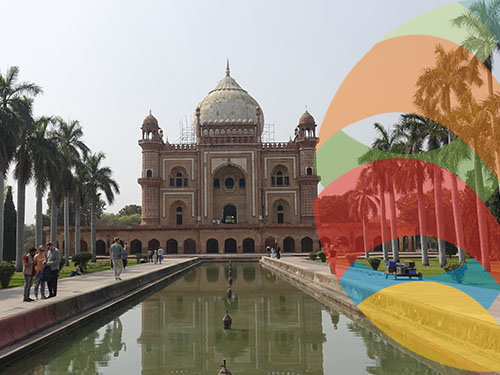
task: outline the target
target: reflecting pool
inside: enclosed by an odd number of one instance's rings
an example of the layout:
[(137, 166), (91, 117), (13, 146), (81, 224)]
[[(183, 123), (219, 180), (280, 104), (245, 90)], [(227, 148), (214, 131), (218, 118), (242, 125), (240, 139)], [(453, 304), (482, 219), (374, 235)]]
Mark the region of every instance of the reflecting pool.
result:
[[(135, 305), (97, 319), (83, 329), (38, 352), (6, 369), (10, 375), (21, 374), (182, 374), (216, 375), (224, 357), (233, 375), (378, 374), (439, 374), (428, 367), (384, 341), (369, 330), (355, 323), (338, 312), (326, 307), (311, 297), (265, 270), (258, 264), (235, 264), (232, 268), (232, 296), (229, 300), (226, 295), (228, 264), (210, 264), (197, 267), (163, 289), (150, 295)], [(231, 329), (225, 331), (222, 320), (227, 308), (233, 320)]]

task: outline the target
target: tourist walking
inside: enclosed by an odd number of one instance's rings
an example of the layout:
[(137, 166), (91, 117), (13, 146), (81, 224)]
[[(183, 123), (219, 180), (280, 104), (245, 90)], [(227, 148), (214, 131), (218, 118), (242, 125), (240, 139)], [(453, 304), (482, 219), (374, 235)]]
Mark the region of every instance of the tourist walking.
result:
[(160, 245), (160, 249), (159, 247), (157, 255), (158, 255), (158, 260), (160, 264), (162, 263), (164, 250), (163, 249)]
[(156, 264), (157, 264), (157, 251), (155, 248), (153, 255), (153, 263)]
[(281, 250), (279, 246), (278, 246), (276, 250), (276, 258), (279, 259), (281, 258)]
[(35, 271), (34, 267), (36, 263), (34, 259), (36, 250), (35, 248), (31, 248), (27, 254), (23, 258), (23, 273), (25, 281), (24, 294), (23, 302), (30, 302), (35, 300), (30, 298), (30, 291), (32, 284), (34, 274), (35, 276)]
[(45, 250), (42, 244), (38, 246), (38, 251), (34, 258), (35, 262), (36, 262), (35, 267), (35, 284), (34, 291), (35, 299), (38, 299), (38, 293), (40, 289), (41, 299), (46, 299), (45, 291), (46, 283), (45, 279), (43, 277), (43, 270), (45, 266), (46, 257)]
[(153, 251), (152, 249), (148, 249), (148, 263), (153, 261), (152, 257)]
[(271, 249), (271, 258), (275, 258), (276, 255), (274, 245)]
[(270, 246), (266, 246), (267, 257), (270, 257), (271, 255)]
[(114, 237), (114, 243), (112, 244), (110, 248), (111, 260), (113, 264), (113, 269), (115, 280), (121, 280), (120, 275), (122, 271), (123, 267), (122, 254), (123, 248), (119, 241), (120, 241), (118, 237)]
[(123, 268), (125, 271), (126, 265), (127, 267), (128, 258), (127, 241), (126, 243), (125, 241), (124, 246), (122, 253), (122, 258)]
[(48, 298), (56, 297), (57, 293), (57, 281), (59, 273), (60, 268), (61, 256), (59, 249), (55, 247), (50, 241), (46, 245), (46, 249), (48, 250), (47, 254), (46, 265), (50, 266), (51, 272), (51, 277), (48, 283), (49, 294)]

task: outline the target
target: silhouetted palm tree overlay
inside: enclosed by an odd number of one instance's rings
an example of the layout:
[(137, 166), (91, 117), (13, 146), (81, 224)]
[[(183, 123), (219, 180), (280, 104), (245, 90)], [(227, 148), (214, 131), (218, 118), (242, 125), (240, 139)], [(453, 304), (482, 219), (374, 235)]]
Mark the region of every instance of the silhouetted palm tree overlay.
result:
[[(367, 163), (383, 159), (385, 153), (393, 153), (397, 154), (401, 153), (405, 145), (398, 141), (396, 133), (386, 130), (380, 123), (375, 123), (374, 127), (377, 133), (377, 137), (372, 144), (372, 149), (359, 158), (358, 163)], [(381, 176), (378, 181), (380, 183), (382, 179), (382, 185), (385, 190), (379, 193), (379, 201), (385, 209), (385, 205), (382, 200), (385, 196), (385, 192), (389, 192), (389, 204), (391, 227), (392, 248), (394, 260), (399, 261), (399, 247), (397, 225), (397, 220), (395, 198), (395, 191), (401, 189), (396, 185), (401, 182), (393, 180), (390, 171), (384, 169)], [(381, 227), (383, 243), (383, 253), (387, 254), (387, 238), (384, 238), (385, 224), (385, 214), (381, 214)], [(398, 164), (395, 160), (393, 164)]]
[[(404, 146), (402, 148), (404, 154), (418, 154), (423, 152), (426, 134), (425, 131), (425, 118), (412, 114), (403, 114), (400, 120), (395, 127), (395, 134), (398, 140), (402, 142)], [(427, 175), (419, 162), (415, 171), (411, 170), (405, 170), (407, 177), (403, 180), (407, 183), (401, 188), (407, 192), (413, 190), (416, 185), (417, 195), (418, 207), (419, 225), (421, 233), (422, 266), (429, 266), (427, 237), (422, 234), (427, 232), (427, 226), (426, 213), (424, 199), (423, 185)]]
[[(453, 25), (468, 31), (469, 35), (463, 43), (463, 47), (475, 54), (479, 60), (484, 62), (484, 67), (492, 73), (493, 69), (494, 52), (500, 52), (500, 0), (484, 1), (486, 0), (477, 0), (468, 7), (470, 11), (466, 11), (452, 21)], [(494, 152), (497, 172), (497, 176), (500, 176), (500, 149), (497, 148)], [(493, 78), (491, 74), (488, 74), (488, 86), (490, 98), (494, 95), (493, 88)], [(495, 117), (491, 123), (492, 134), (497, 135)], [(500, 145), (497, 142), (493, 144)]]
[(18, 109), (23, 107), (22, 103), (24, 96), (33, 97), (43, 92), (42, 89), (34, 83), (28, 82), (19, 82), (19, 67), (10, 67), (4, 75), (0, 74), (0, 193), (2, 198), (0, 203), (0, 259), (3, 259), (3, 241), (4, 213), (3, 194), (4, 190), (5, 176), (14, 157), (19, 136), (20, 125), (22, 121), (18, 112)]
[(374, 192), (370, 187), (369, 183), (366, 180), (367, 176), (362, 173), (355, 189), (346, 193), (350, 208), (350, 215), (352, 218), (356, 218), (361, 221), (363, 234), (363, 247), (365, 255), (365, 259), (369, 257), (369, 252), (370, 248), (368, 240), (368, 220), (369, 216), (375, 216), (377, 212), (378, 199), (374, 196)]
[(85, 162), (87, 170), (87, 181), (88, 195), (91, 206), (91, 243), (92, 253), (95, 261), (96, 253), (96, 249), (95, 245), (96, 241), (96, 221), (95, 208), (99, 201), (100, 200), (101, 192), (103, 192), (108, 203), (112, 204), (114, 200), (114, 194), (119, 192), (119, 187), (115, 180), (112, 177), (112, 172), (110, 168), (101, 166), (101, 163), (105, 157), (103, 153), (96, 153), (88, 156)]

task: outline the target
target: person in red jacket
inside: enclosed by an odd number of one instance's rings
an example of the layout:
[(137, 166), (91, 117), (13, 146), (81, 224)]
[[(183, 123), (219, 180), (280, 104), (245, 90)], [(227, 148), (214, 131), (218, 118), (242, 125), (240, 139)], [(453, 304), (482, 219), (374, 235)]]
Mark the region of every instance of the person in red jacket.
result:
[(35, 266), (36, 262), (34, 258), (36, 250), (35, 248), (31, 248), (28, 254), (23, 257), (23, 272), (25, 280), (24, 295), (23, 302), (30, 302), (35, 301), (29, 297), (32, 284), (33, 278), (35, 274)]

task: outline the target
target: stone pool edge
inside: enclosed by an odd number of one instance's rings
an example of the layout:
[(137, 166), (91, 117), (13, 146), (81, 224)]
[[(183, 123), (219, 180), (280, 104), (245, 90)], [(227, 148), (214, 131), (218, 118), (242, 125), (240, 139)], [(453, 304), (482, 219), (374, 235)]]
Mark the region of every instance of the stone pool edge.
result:
[[(45, 345), (62, 336), (92, 319), (105, 312), (116, 309), (125, 304), (130, 300), (139, 296), (160, 283), (167, 281), (197, 266), (203, 262), (200, 258), (196, 257), (146, 274), (142, 274), (130, 279), (126, 280), (84, 293), (63, 299), (50, 304), (15, 315), (0, 319), (1, 344), (0, 355), (0, 369), (31, 352), (41, 345)], [(43, 322), (37, 330), (30, 330), (32, 324), (28, 325), (24, 322), (34, 321)], [(79, 315), (74, 315), (77, 310)]]

